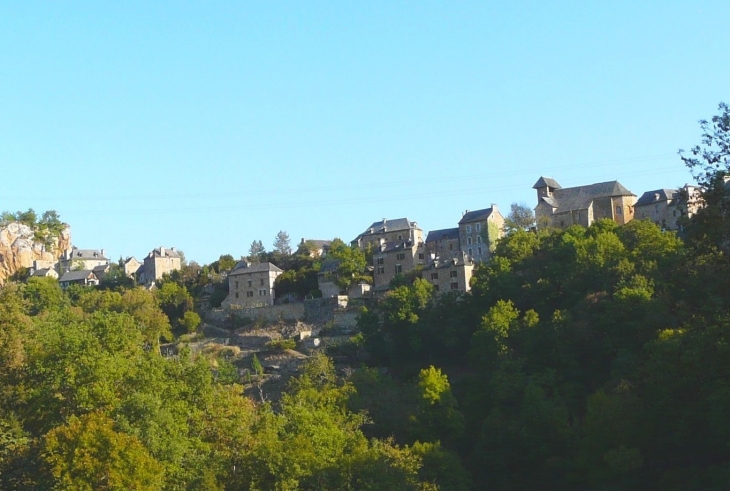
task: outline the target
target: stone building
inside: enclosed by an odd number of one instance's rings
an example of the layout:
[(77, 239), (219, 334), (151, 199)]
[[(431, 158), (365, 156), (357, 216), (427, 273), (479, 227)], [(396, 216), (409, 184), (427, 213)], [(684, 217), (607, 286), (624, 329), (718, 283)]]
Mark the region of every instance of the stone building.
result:
[(135, 257), (129, 257), (124, 261), (123, 265), (124, 271), (126, 276), (130, 278), (136, 278), (139, 271), (143, 264), (143, 263), (139, 262)]
[(568, 188), (563, 188), (552, 178), (540, 177), (533, 187), (537, 192), (537, 204), (535, 212), (538, 227), (550, 226), (560, 228), (565, 228), (574, 225), (590, 226), (594, 221), (605, 218), (610, 219), (621, 225), (629, 222), (634, 216), (635, 195), (617, 181), (612, 181)]
[(105, 250), (81, 249), (74, 246), (69, 250), (64, 251), (59, 261), (61, 273), (76, 270), (90, 270), (97, 266), (108, 265), (110, 261), (105, 255)]
[(64, 273), (59, 280), (60, 287), (64, 289), (68, 288), (71, 284), (77, 284), (83, 286), (96, 286), (99, 284), (99, 280), (92, 270), (75, 270)]
[(430, 261), (438, 257), (444, 260), (459, 255), (461, 250), (459, 228), (444, 229), (429, 231), (426, 238), (425, 245), (426, 258)]
[(143, 265), (138, 270), (138, 282), (147, 285), (152, 285), (165, 274), (177, 270), (181, 269), (182, 258), (175, 247), (170, 248), (160, 247), (151, 251), (144, 259)]
[(416, 222), (412, 222), (405, 218), (386, 220), (375, 222), (366, 230), (353, 240), (351, 244), (364, 251), (370, 248), (376, 249), (380, 247), (382, 242), (391, 243), (409, 241), (414, 244), (418, 244), (423, 242), (423, 232)]
[(644, 192), (634, 205), (635, 212), (634, 217), (638, 219), (649, 219), (666, 230), (682, 230), (682, 217), (690, 218), (696, 213), (700, 205), (699, 187), (686, 185), (680, 189), (660, 189)]
[(461, 247), (461, 251), (465, 252), (473, 262), (480, 263), (488, 261), (495, 246), (498, 239), (504, 235), (504, 220), (495, 203), (489, 208), (473, 211), (466, 211), (458, 223), (459, 237)]
[(297, 255), (306, 254), (313, 258), (325, 257), (329, 251), (332, 240), (305, 239), (303, 237), (295, 253)]
[(449, 292), (459, 292), (464, 293), (470, 291), (470, 282), (474, 267), (474, 263), (465, 252), (460, 252), (456, 255), (444, 260), (437, 258), (422, 270), (422, 278), (426, 280), (433, 285), (436, 292), (444, 293)]
[(318, 287), (324, 298), (337, 296), (341, 294), (341, 289), (337, 282), (339, 278), (337, 271), (340, 264), (340, 260), (325, 260), (322, 264), (320, 269), (317, 274)]
[(228, 275), (229, 287), (229, 294), (223, 305), (233, 308), (244, 308), (274, 306), (275, 297), (275, 279), (284, 272), (273, 264), (268, 262), (260, 263), (250, 263), (240, 260)]
[(378, 291), (387, 290), (391, 281), (398, 275), (407, 273), (417, 268), (425, 265), (426, 260), (425, 249), (422, 241), (403, 240), (387, 242), (383, 237), (380, 244), (373, 252), (373, 290)]

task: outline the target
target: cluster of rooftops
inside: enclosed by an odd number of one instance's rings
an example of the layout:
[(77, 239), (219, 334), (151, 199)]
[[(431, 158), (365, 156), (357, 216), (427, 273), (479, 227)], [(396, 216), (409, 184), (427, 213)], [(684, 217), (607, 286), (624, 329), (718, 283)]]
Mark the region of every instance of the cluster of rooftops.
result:
[[(439, 291), (468, 291), (471, 275), (475, 266), (490, 259), (495, 243), (504, 233), (505, 219), (495, 203), (487, 208), (463, 212), (455, 227), (429, 231), (425, 238), (417, 222), (404, 218), (377, 220), (351, 241), (351, 245), (369, 253), (373, 262), (367, 267), (373, 276), (372, 285), (365, 283), (350, 286), (349, 291), (343, 290), (337, 281), (338, 261), (326, 258), (331, 240), (301, 240), (300, 251), (306, 246), (309, 253), (324, 259), (318, 278), (320, 291), (326, 296), (348, 295), (354, 297), (376, 294), (387, 290), (395, 277), (416, 271)], [(564, 188), (554, 178), (542, 176), (533, 186), (537, 194), (537, 204), (535, 208), (536, 226), (564, 228), (577, 224), (588, 226), (595, 220), (609, 218), (622, 225), (635, 218), (648, 219), (667, 230), (681, 230), (684, 217), (690, 217), (700, 205), (699, 188), (687, 185), (679, 189), (659, 189), (645, 192), (639, 198), (618, 181), (611, 181)], [(275, 297), (274, 281), (284, 271), (270, 263), (251, 263), (241, 260), (228, 275), (230, 293), (228, 305), (251, 306), (273, 305)], [(73, 248), (63, 255), (57, 264), (39, 265), (31, 273), (36, 276), (55, 276), (64, 288), (74, 283), (94, 286), (109, 269), (109, 260), (103, 250)], [(125, 274), (150, 287), (163, 275), (181, 267), (181, 256), (175, 248), (158, 247), (152, 250), (141, 262), (132, 257), (124, 262)]]

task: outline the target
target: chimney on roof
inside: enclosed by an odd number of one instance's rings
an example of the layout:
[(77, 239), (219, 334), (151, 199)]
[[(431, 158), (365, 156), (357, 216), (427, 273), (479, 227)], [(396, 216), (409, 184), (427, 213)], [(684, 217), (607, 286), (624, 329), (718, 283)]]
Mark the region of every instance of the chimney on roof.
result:
[(171, 247), (171, 251), (173, 252), (177, 252), (176, 247)]
[(162, 246), (158, 249), (160, 250), (160, 255), (164, 257), (166, 252), (164, 247)]
[(105, 249), (101, 249), (101, 255), (102, 257), (106, 257), (105, 253)]
[(494, 212), (498, 211), (498, 207), (496, 203), (491, 203), (492, 212)]

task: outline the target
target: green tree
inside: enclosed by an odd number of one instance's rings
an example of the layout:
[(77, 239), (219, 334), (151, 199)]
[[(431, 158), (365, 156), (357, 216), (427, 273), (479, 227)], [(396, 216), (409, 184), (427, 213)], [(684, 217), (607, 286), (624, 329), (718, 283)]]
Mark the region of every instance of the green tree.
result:
[(279, 231), (276, 236), (273, 243), (274, 251), (282, 255), (287, 256), (291, 255), (292, 252), (290, 240), (288, 233), (284, 231)]
[(126, 490), (130, 489), (147, 490), (163, 489), (163, 468), (149, 453), (145, 447), (136, 437), (115, 431), (112, 420), (100, 413), (96, 412), (80, 417), (72, 416), (67, 424), (54, 429), (46, 437), (44, 458), (50, 467), (58, 489), (91, 490)]
[(507, 235), (519, 230), (528, 231), (536, 226), (534, 211), (524, 203), (512, 203), (510, 206), (510, 212), (505, 219), (504, 228)]
[(366, 263), (365, 254), (356, 247), (346, 245), (341, 239), (335, 238), (330, 245), (330, 250), (328, 254), (328, 259), (338, 260), (339, 264), (337, 270), (337, 278), (336, 282), (341, 288), (346, 289), (351, 285), (359, 281), (371, 281), (370, 277), (364, 274)]
[(249, 252), (248, 259), (251, 262), (260, 262), (262, 257), (266, 252), (265, 248), (261, 240), (254, 240), (251, 244), (249, 248)]

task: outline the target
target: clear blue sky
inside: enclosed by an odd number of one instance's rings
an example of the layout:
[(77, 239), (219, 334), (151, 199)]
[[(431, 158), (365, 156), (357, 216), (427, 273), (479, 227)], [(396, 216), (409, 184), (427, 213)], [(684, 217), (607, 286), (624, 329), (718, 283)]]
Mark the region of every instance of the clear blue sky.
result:
[(260, 238), (269, 249), (278, 230), (288, 231), (294, 244), (303, 238), (350, 240), (376, 219), (407, 217), (428, 230), (455, 226), (463, 211), (520, 202), (535, 206), (533, 184), (540, 175), (553, 176), (563, 187), (617, 179), (635, 193), (692, 182), (675, 152), (700, 142), (699, 120), (716, 114), (718, 101), (730, 101), (729, 29), (730, 1), (585, 2), (570, 2), (384, 2), (22, 2), (0, 1), (0, 210), (54, 209), (71, 225), (74, 243), (82, 248), (105, 248), (111, 257), (142, 255), (160, 245), (182, 249), (189, 260), (208, 263), (225, 253), (245, 255), (252, 240)]

